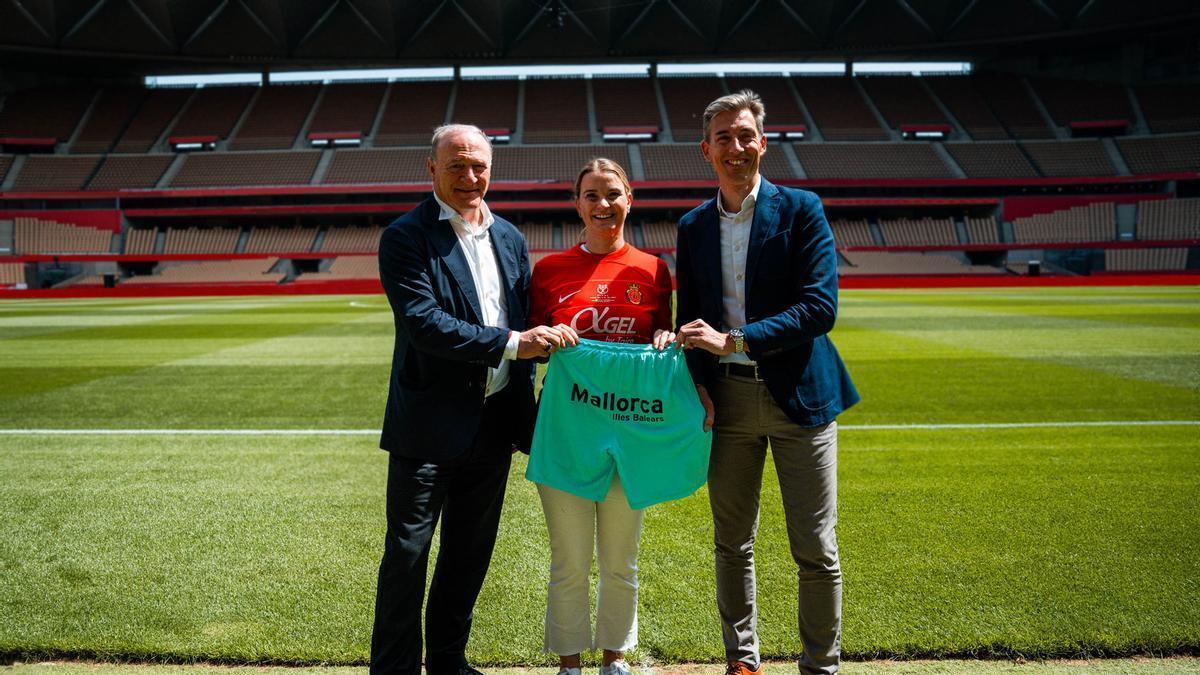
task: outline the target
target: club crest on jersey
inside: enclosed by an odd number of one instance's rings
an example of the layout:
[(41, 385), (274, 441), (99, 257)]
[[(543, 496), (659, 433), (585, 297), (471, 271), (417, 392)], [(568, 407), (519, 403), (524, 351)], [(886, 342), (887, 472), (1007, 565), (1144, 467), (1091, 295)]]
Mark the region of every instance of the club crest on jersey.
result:
[(625, 294), (627, 299), (631, 304), (640, 305), (643, 300), (643, 295), (639, 285), (636, 283), (630, 283)]
[(609, 286), (605, 283), (601, 283), (596, 286), (596, 290), (598, 295), (607, 295), (609, 290)]
[(609, 292), (609, 283), (597, 283), (595, 287), (596, 294), (590, 298), (593, 303), (612, 303), (615, 299)]

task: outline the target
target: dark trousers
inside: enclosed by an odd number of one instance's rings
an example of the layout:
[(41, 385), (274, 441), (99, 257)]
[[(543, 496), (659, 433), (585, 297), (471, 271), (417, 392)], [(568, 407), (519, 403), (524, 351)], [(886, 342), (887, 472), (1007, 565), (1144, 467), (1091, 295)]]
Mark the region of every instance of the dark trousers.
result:
[(420, 617), (433, 531), (441, 517), (440, 543), (426, 610), (426, 671), (431, 675), (451, 674), (466, 663), (465, 654), (476, 600), (482, 586), (495, 543), (511, 458), (511, 443), (497, 439), (508, 439), (504, 407), (488, 403), (474, 446), (455, 459), (435, 461), (390, 455), (387, 489), (387, 534), (379, 572), (370, 665), (371, 675), (420, 675), (422, 646)]

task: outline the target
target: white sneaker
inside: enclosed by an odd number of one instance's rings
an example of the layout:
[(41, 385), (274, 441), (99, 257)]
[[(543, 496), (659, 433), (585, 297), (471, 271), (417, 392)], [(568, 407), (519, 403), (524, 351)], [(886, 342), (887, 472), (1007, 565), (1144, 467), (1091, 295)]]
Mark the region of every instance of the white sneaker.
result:
[(600, 675), (632, 675), (632, 672), (628, 664), (623, 660), (618, 660), (607, 666), (601, 666), (600, 671)]

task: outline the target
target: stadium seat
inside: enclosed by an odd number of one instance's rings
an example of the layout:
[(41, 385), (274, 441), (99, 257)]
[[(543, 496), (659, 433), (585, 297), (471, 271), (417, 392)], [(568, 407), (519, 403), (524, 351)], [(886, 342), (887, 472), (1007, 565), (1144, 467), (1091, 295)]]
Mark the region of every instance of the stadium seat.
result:
[(658, 82), (675, 141), (679, 143), (697, 143), (703, 138), (702, 119), (704, 110), (710, 102), (726, 93), (718, 78), (710, 76), (660, 77)]
[(259, 226), (250, 229), (249, 235), (243, 253), (304, 253), (312, 250), (318, 230), (316, 227), (305, 227)]
[(373, 253), (378, 251), (378, 246), (383, 228), (379, 226), (340, 226), (328, 228), (319, 251), (323, 253)]
[(1139, 202), (1136, 236), (1140, 240), (1200, 240), (1200, 197), (1179, 199), (1155, 200)]
[(954, 221), (950, 217), (936, 218), (928, 217), (920, 218), (902, 218), (890, 219), (880, 218), (878, 222), (886, 246), (909, 246), (932, 245), (940, 246), (955, 245), (959, 243)]
[(36, 254), (109, 253), (113, 234), (110, 230), (78, 226), (49, 219), (23, 216), (14, 219), (14, 253), (19, 255)]
[(258, 185), (305, 185), (309, 184), (321, 155), (320, 151), (268, 152), (258, 152), (198, 153), (189, 155), (171, 182), (171, 188)]
[(453, 83), (448, 81), (426, 81), (422, 82), (394, 82), (385, 104), (385, 109), (374, 140), (375, 146), (428, 146), (433, 130), (445, 122), (447, 115), (447, 108)]
[(0, 137), (43, 138), (54, 138), (61, 144), (70, 138), (84, 113), (88, 108), (95, 94), (95, 90), (87, 87), (52, 87), (17, 91), (8, 95), (0, 112)]
[(292, 85), (274, 84), (263, 88), (229, 146), (233, 150), (291, 149), (299, 134), (305, 121), (308, 117), (320, 89), (319, 85), (303, 84)]
[(868, 220), (864, 219), (831, 219), (830, 224), (834, 234), (835, 245), (841, 249), (852, 247), (873, 247), (878, 245), (874, 239)]
[(792, 145), (808, 178), (951, 178), (955, 175), (944, 163), (928, 143), (919, 142), (873, 144), (861, 143), (829, 143), (819, 144), (799, 143)]
[(1153, 133), (1164, 133), (1200, 131), (1200, 108), (1195, 103), (1200, 97), (1200, 84), (1195, 83), (1177, 82), (1176, 83), (1143, 85), (1135, 88), (1137, 97), (1148, 125)]
[(524, 143), (586, 143), (591, 140), (588, 120), (587, 81), (577, 78), (529, 79), (525, 80), (524, 133)]
[(1200, 133), (1164, 136), (1120, 138), (1116, 139), (1116, 143), (1132, 174), (1149, 174), (1183, 172), (1200, 172)]
[(847, 77), (794, 77), (793, 82), (825, 140), (830, 141), (875, 140), (887, 140), (892, 136), (881, 127), (852, 80)]
[(95, 190), (145, 189), (154, 188), (166, 170), (175, 159), (175, 155), (109, 155), (89, 183), (86, 189)]
[(147, 94), (146, 90), (128, 87), (109, 88), (102, 91), (70, 149), (72, 153), (88, 154), (93, 153), (106, 153), (114, 146), (121, 132), (125, 128)]
[(1188, 253), (1188, 248), (1149, 248), (1145, 249), (1105, 249), (1105, 270), (1110, 271), (1177, 271), (1185, 269)]
[(415, 183), (427, 183), (431, 180), (425, 163), (430, 151), (427, 147), (399, 149), (340, 149), (335, 151), (331, 162), (323, 178), (324, 184)]
[(1057, 177), (1099, 176), (1111, 176), (1117, 173), (1099, 140), (1074, 140), (1072, 141), (1030, 141), (1021, 143), (1022, 147), (1038, 166), (1043, 175)]
[(370, 83), (348, 83), (327, 85), (323, 97), (308, 129), (308, 133), (351, 132), (360, 132), (364, 137), (370, 133), (385, 93), (386, 84), (378, 82)]
[(130, 228), (125, 231), (125, 238), (124, 253), (128, 255), (146, 255), (153, 254), (157, 236), (157, 228), (151, 227), (138, 227), (136, 228)]
[(950, 124), (948, 120), (915, 77), (907, 76), (878, 76), (860, 78), (861, 85), (894, 131), (906, 124)]
[(596, 77), (592, 79), (593, 99), (597, 125), (600, 130), (609, 127), (644, 127), (651, 126), (661, 130), (662, 125), (653, 81), (647, 77), (636, 78), (622, 77)]
[(972, 139), (977, 141), (986, 140), (1006, 140), (1010, 138), (1002, 124), (976, 89), (973, 77), (945, 76), (925, 78), (928, 85)]
[[(567, 145), (550, 147), (528, 146), (499, 146), (494, 149), (493, 161), (495, 177), (508, 181), (524, 181), (541, 182), (552, 181), (573, 183), (580, 168), (590, 159), (601, 156), (610, 158), (628, 169), (630, 165), (628, 150), (624, 145), (612, 144), (603, 146), (591, 145)], [(568, 197), (563, 195), (564, 206), (568, 205)]]
[(478, 80), (463, 80), (458, 83), (452, 119), (456, 122), (476, 125), (483, 129), (506, 129), (513, 132), (517, 126), (517, 80), (480, 79)]
[(218, 261), (188, 261), (166, 262), (160, 264), (156, 274), (134, 276), (121, 280), (121, 286), (136, 286), (167, 284), (196, 284), (251, 283), (278, 284), (285, 278), (286, 274), (268, 272), (279, 260), (271, 259), (249, 259)]
[(226, 87), (205, 87), (198, 90), (170, 132), (172, 136), (215, 136), (219, 139), (228, 139), (235, 124), (258, 89), (257, 87), (237, 86)]
[(1115, 209), (1113, 203), (1095, 203), (1022, 218), (1015, 218), (1012, 223), (1014, 241), (1019, 243), (1072, 242), (1098, 242), (1113, 241), (1116, 237)]
[(1016, 142), (1008, 141), (998, 142), (956, 142), (943, 144), (946, 149), (969, 178), (1032, 178), (1040, 175)]
[(150, 91), (113, 150), (118, 153), (145, 153), (150, 151), (166, 130), (167, 126), (197, 90), (188, 88), (157, 88)]
[(103, 158), (98, 155), (65, 156), (61, 155), (31, 155), (27, 159), (12, 188), (18, 191), (67, 191), (82, 190)]
[(1011, 75), (995, 73), (982, 73), (974, 76), (974, 87), (985, 99), (989, 107), (1014, 138), (1021, 139), (1047, 139), (1055, 137), (1019, 77)]
[(185, 254), (234, 253), (241, 231), (239, 227), (170, 227), (167, 231), (163, 254)]

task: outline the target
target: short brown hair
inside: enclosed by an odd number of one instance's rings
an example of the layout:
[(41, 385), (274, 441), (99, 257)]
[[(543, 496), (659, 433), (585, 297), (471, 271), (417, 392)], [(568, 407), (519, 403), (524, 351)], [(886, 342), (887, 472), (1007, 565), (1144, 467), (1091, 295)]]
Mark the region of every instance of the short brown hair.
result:
[(764, 135), (764, 128), (765, 108), (761, 98), (757, 93), (749, 89), (744, 89), (736, 93), (726, 95), (713, 100), (704, 110), (703, 119), (704, 140), (708, 140), (711, 122), (719, 114), (726, 112), (735, 112), (748, 109), (754, 117), (759, 136)]
[(620, 164), (610, 159), (601, 157), (591, 159), (580, 169), (575, 182), (573, 196), (578, 198), (580, 194), (580, 188), (583, 178), (590, 173), (597, 173), (606, 172), (614, 174), (619, 178), (628, 194), (632, 195), (632, 190), (630, 182), (624, 169)]

